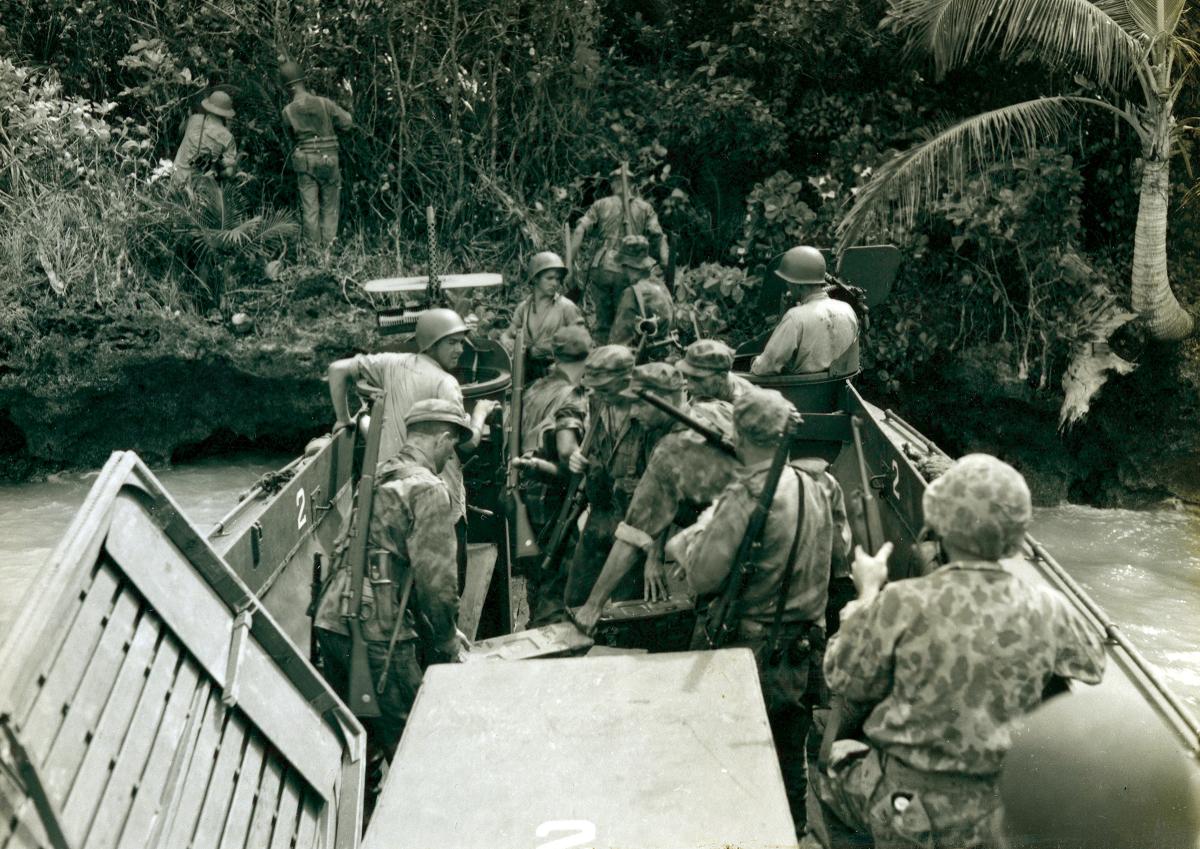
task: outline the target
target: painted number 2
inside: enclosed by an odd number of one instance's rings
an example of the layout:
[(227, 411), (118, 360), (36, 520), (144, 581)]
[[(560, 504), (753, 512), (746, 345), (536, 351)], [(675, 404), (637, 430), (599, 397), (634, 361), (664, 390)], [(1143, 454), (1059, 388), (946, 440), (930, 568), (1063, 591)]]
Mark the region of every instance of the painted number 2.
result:
[(296, 498), (296, 503), (298, 508), (297, 523), (297, 529), (303, 528), (307, 522), (306, 499), (306, 494), (302, 487), (297, 491)]
[(897, 460), (893, 460), (891, 464), (893, 475), (891, 486), (891, 493), (894, 500), (899, 501), (900, 496), (899, 492), (900, 470)]
[(592, 842), (596, 835), (596, 825), (590, 821), (582, 820), (559, 820), (557, 821), (547, 821), (538, 826), (536, 830), (536, 837), (543, 838), (557, 832), (574, 832), (538, 845), (534, 849), (570, 849)]

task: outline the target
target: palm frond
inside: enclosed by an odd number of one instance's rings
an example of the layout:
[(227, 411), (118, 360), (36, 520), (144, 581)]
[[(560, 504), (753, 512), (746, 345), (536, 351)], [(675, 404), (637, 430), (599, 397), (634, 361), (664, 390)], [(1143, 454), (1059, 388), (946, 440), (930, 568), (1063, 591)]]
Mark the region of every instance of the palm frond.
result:
[(910, 36), (910, 46), (922, 49), (932, 56), (939, 76), (985, 53), (996, 50), (1002, 58), (1013, 58), (1029, 50), (1048, 65), (1077, 71), (1107, 88), (1120, 89), (1137, 76), (1148, 47), (1134, 33), (1089, 0), (893, 0), (886, 20), (889, 26)]
[(858, 194), (855, 203), (838, 227), (839, 250), (858, 241), (863, 234), (889, 223), (910, 227), (917, 215), (943, 192), (960, 189), (969, 175), (985, 165), (1014, 157), (1017, 151), (1052, 141), (1073, 122), (1077, 98), (1049, 97), (1010, 105), (969, 118), (943, 130), (885, 163)]
[(1185, 0), (1124, 0), (1128, 15), (1133, 19), (1140, 30), (1155, 40), (1173, 35), (1177, 28), (1185, 6)]

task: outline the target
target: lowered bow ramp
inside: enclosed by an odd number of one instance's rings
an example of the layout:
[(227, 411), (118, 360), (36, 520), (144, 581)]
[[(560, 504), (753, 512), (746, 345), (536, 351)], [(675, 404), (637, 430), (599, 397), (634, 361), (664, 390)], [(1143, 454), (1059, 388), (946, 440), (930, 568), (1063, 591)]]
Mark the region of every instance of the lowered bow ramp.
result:
[(597, 849), (721, 849), (784, 849), (797, 845), (752, 654), (745, 648), (720, 651), (504, 662), (486, 660), (429, 667), (363, 846), (369, 849), (562, 849), (575, 846)]
[[(360, 830), (364, 740), (362, 730), (247, 587), (188, 522), (142, 462), (130, 452), (112, 456), (65, 537), (27, 597), (21, 614), (0, 653), (0, 711), (13, 735), (2, 758), (17, 769), (0, 772), (0, 846), (109, 847), (354, 847)], [(48, 838), (58, 825), (64, 839)]]

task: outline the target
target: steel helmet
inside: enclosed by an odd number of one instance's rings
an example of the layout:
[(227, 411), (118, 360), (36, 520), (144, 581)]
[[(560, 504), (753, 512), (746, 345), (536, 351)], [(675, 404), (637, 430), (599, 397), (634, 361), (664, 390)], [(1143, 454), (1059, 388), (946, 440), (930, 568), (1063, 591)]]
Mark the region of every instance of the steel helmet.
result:
[(1019, 545), (1032, 519), (1031, 495), (1023, 476), (1011, 466), (987, 454), (969, 454), (959, 459), (927, 488), (923, 497), (924, 522), (947, 543), (958, 549), (985, 560), (996, 560), (1013, 552)]
[(533, 280), (537, 275), (546, 270), (557, 269), (567, 272), (567, 267), (559, 255), (550, 251), (545, 251), (535, 254), (531, 259), (528, 266), (528, 279)]
[(459, 314), (453, 310), (445, 308), (428, 309), (418, 317), (415, 329), (415, 339), (418, 351), (422, 352), (426, 351), (447, 337), (456, 334), (469, 332), (469, 328)]
[(799, 246), (789, 250), (784, 254), (778, 267), (775, 272), (780, 278), (794, 285), (817, 285), (825, 283), (826, 261), (820, 251), (810, 246)]
[(470, 419), (459, 402), (442, 399), (426, 399), (414, 403), (403, 417), (406, 427), (425, 422), (438, 422), (450, 424), (457, 427), (460, 442), (470, 439), (473, 435)]
[(299, 65), (290, 59), (282, 63), (279, 70), (280, 77), (284, 85), (290, 85), (294, 83), (303, 82), (305, 79), (305, 74)]

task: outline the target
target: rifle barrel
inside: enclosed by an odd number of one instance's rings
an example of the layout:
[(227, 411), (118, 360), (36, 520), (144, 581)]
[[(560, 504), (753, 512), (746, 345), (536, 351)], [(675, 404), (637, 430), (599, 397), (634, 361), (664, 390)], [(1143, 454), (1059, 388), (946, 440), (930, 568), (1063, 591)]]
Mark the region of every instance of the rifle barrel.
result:
[(715, 448), (732, 457), (737, 457), (736, 449), (733, 443), (718, 431), (706, 425), (688, 413), (648, 390), (635, 390), (638, 397), (670, 416), (702, 436)]

